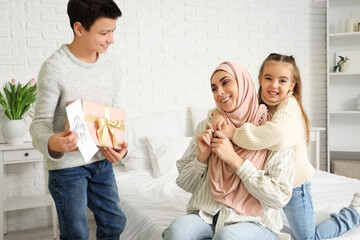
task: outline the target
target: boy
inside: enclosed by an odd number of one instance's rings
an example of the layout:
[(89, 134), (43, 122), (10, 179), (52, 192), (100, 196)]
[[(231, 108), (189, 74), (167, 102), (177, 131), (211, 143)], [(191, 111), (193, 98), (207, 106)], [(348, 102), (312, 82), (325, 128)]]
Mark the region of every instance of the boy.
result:
[(116, 95), (119, 94), (118, 83), (113, 75), (113, 68), (109, 59), (105, 53), (109, 45), (113, 43), (113, 33), (116, 27), (116, 20), (123, 14), (113, 0), (69, 0), (67, 10), (74, 35), (72, 43), (68, 45), (64, 44), (49, 57), (43, 64), (39, 72), (37, 98), (34, 117), (30, 129), (34, 147), (41, 151), (44, 156), (46, 167), (49, 171), (48, 187), (56, 205), (58, 215), (60, 231), (60, 239), (89, 239), (89, 233), (86, 214), (87, 206), (94, 214), (97, 226), (97, 239), (113, 240), (119, 238), (125, 226), (126, 218), (119, 205), (119, 198), (112, 163), (119, 161), (123, 158), (127, 150), (127, 143), (123, 142), (123, 149), (118, 151), (106, 147), (97, 152), (93, 158), (86, 164), (77, 148), (77, 136), (75, 132), (65, 131), (66, 113), (65, 108), (69, 100), (84, 99), (116, 107)]

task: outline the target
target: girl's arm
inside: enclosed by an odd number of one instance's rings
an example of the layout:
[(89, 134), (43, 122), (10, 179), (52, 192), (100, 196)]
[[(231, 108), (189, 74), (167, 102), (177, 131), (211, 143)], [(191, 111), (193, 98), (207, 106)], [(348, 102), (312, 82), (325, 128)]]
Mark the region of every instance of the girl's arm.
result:
[(199, 161), (197, 157), (199, 150), (196, 142), (196, 138), (200, 133), (205, 131), (206, 127), (206, 123), (208, 122), (208, 118), (199, 124), (193, 138), (190, 143), (187, 149), (181, 159), (176, 162), (177, 167), (178, 169), (179, 175), (176, 180), (177, 185), (181, 188), (188, 192), (193, 193), (207, 170), (207, 162), (203, 162)]
[(270, 152), (270, 153), (265, 164), (264, 170), (259, 170), (255, 168), (249, 160), (245, 160), (236, 171), (236, 172), (241, 179), (249, 193), (260, 201), (260, 203), (264, 206), (272, 208), (281, 208), (287, 204), (292, 195), (294, 176), (293, 148), (283, 150)]
[(268, 149), (273, 151), (277, 151), (291, 147), (295, 145), (301, 140), (302, 142), (301, 135), (302, 128), (304, 128), (300, 109), (295, 98), (291, 97), (279, 104), (278, 109), (273, 115), (272, 120), (265, 123), (264, 125), (256, 126), (250, 123), (244, 123), (241, 127), (236, 129), (232, 139), (233, 143), (242, 148), (252, 150)]

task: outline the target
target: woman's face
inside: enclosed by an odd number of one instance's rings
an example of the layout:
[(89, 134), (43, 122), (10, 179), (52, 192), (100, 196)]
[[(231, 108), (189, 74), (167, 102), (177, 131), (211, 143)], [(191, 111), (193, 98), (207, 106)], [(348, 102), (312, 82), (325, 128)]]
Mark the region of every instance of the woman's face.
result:
[(217, 71), (213, 76), (211, 80), (211, 87), (214, 99), (218, 106), (222, 108), (225, 112), (231, 112), (235, 110), (237, 106), (239, 92), (238, 94), (238, 85), (236, 79), (230, 74), (224, 71)]

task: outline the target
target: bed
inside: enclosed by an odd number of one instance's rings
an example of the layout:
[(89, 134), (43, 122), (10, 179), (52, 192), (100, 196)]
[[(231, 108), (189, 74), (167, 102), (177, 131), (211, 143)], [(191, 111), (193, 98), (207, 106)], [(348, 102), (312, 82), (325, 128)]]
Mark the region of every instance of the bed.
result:
[[(129, 143), (129, 156), (123, 160), (123, 165), (114, 166), (120, 198), (120, 205), (127, 218), (125, 230), (121, 236), (121, 240), (160, 240), (162, 231), (175, 219), (186, 214), (186, 205), (191, 195), (176, 186), (175, 180), (178, 175), (175, 161), (181, 157), (191, 138), (184, 136), (184, 131), (178, 131), (181, 127), (174, 130), (174, 125), (178, 116), (173, 113), (167, 114), (150, 116), (132, 119), (125, 131), (125, 138)], [(316, 224), (327, 218), (331, 212), (337, 212), (343, 207), (349, 205), (354, 192), (360, 192), (360, 180), (345, 177), (318, 170), (317, 169), (312, 182), (313, 201), (316, 217)], [(360, 225), (352, 230), (335, 239), (340, 240), (360, 240)], [(282, 212), (284, 223), (283, 232), (291, 233), (285, 216)]]
[[(140, 170), (124, 171), (115, 167), (120, 198), (120, 204), (127, 217), (127, 222), (125, 230), (120, 238), (123, 240), (157, 240), (161, 239), (161, 233), (174, 219), (185, 214), (186, 205), (190, 197), (190, 195), (178, 187), (174, 181), (177, 175), (177, 173), (175, 165), (171, 170), (164, 175), (158, 178), (154, 178), (151, 171), (146, 169)], [(354, 189), (360, 189), (360, 181), (358, 180), (344, 177), (317, 170), (312, 182), (313, 201), (316, 212), (316, 222), (318, 223), (327, 218), (331, 212), (336, 212), (350, 203)], [(360, 240), (360, 225), (358, 227), (335, 239), (342, 240)], [(289, 232), (286, 218), (284, 218), (284, 231)]]

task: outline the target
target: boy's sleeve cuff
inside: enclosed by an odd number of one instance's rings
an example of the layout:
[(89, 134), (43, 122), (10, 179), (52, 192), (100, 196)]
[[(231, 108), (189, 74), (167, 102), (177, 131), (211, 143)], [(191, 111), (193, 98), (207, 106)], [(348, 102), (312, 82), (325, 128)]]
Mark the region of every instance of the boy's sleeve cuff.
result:
[(243, 181), (245, 181), (253, 175), (257, 170), (249, 160), (245, 160), (236, 171), (236, 173), (240, 178)]
[(48, 146), (49, 140), (52, 135), (50, 134), (44, 136), (46, 145), (44, 149), (42, 149), (42, 151), (46, 157), (54, 161), (58, 161), (63, 157), (64, 153), (60, 152), (57, 152), (50, 150)]

